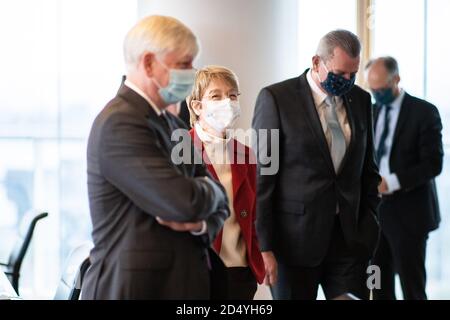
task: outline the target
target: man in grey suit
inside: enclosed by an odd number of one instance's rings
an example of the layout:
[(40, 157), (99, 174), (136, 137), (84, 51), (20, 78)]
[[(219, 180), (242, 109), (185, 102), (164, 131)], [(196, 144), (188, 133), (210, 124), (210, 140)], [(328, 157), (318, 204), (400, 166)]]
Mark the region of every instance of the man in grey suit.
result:
[(190, 93), (194, 78), (192, 62), (198, 51), (197, 39), (189, 29), (176, 19), (162, 16), (151, 16), (143, 19), (128, 32), (124, 45), (125, 62), (128, 70), (126, 79), (120, 88), (115, 98), (111, 100), (95, 119), (89, 138), (87, 157), (89, 199), (93, 230), (94, 247), (90, 255), (91, 265), (87, 272), (82, 289), (82, 299), (206, 299), (210, 298), (209, 257), (207, 249), (229, 214), (226, 196), (223, 188), (212, 180), (203, 166), (186, 164), (175, 165), (171, 160), (172, 141), (171, 134), (173, 130), (185, 127), (180, 120), (164, 111), (165, 107), (182, 100)]
[[(359, 68), (361, 47), (358, 38), (350, 32), (343, 30), (335, 30), (321, 38), (316, 55), (312, 59), (312, 68), (304, 72), (301, 76), (271, 85), (261, 90), (256, 103), (253, 121), (253, 129), (279, 130), (279, 171), (273, 175), (262, 175), (264, 167), (271, 164), (260, 161), (257, 188), (257, 211), (256, 228), (266, 268), (266, 283), (272, 285), (274, 298), (283, 299), (315, 299), (319, 284), (323, 288), (326, 298), (333, 299), (345, 293), (351, 293), (360, 298), (368, 298), (367, 278), (366, 269), (378, 240), (378, 225), (376, 219), (376, 210), (380, 199), (377, 188), (380, 180), (374, 159), (373, 146), (371, 98), (369, 94), (354, 84), (356, 74)], [(276, 141), (259, 141), (259, 159), (269, 154), (274, 158), (270, 145), (276, 145)]]

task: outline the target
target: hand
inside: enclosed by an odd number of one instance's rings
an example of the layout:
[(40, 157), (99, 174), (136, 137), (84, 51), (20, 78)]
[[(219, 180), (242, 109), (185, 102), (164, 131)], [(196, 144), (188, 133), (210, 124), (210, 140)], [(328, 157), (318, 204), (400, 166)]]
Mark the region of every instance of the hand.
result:
[(388, 186), (386, 181), (384, 177), (382, 177), (382, 181), (380, 183), (378, 187), (378, 190), (380, 194), (384, 194), (388, 192)]
[(267, 252), (262, 252), (263, 262), (264, 260), (265, 272), (266, 274), (264, 280), (265, 285), (270, 286), (274, 285), (276, 283), (277, 279), (277, 270), (278, 272), (277, 262), (275, 257), (272, 251), (265, 251)]
[(203, 221), (195, 222), (184, 222), (166, 221), (158, 217), (156, 217), (157, 222), (161, 225), (169, 228), (175, 231), (182, 232), (198, 232), (202, 229), (203, 223)]

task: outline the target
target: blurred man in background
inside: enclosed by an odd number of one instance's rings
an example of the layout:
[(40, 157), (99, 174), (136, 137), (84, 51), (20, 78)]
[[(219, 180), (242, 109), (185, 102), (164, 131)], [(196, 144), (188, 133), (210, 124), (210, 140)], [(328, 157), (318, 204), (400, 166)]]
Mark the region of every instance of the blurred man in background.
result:
[(382, 57), (369, 62), (366, 68), (368, 83), (376, 102), (374, 114), (374, 119), (376, 156), (382, 178), (379, 191), (382, 195), (382, 201), (379, 210), (379, 217), (382, 233), (373, 263), (381, 268), (381, 289), (373, 291), (375, 299), (395, 299), (395, 274), (399, 274), (404, 299), (428, 299), (425, 291), (426, 283), (426, 272), (425, 268), (426, 246), (429, 232), (438, 228), (440, 220), (440, 214), (434, 178), (441, 173), (443, 160), (442, 127), (439, 112), (435, 106), (425, 101), (412, 96), (399, 87), (400, 78), (397, 60), (391, 57)]

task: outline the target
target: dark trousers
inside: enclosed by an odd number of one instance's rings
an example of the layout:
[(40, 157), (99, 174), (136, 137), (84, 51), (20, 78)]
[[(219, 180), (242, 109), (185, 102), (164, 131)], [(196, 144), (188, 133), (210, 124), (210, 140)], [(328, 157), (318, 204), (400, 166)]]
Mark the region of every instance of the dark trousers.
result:
[(374, 289), (374, 299), (379, 300), (396, 300), (395, 289), (395, 275), (399, 274), (404, 300), (427, 300), (425, 289), (426, 283), (426, 273), (425, 264), (426, 246), (428, 235), (420, 236), (410, 234), (403, 230), (397, 230), (397, 232), (382, 232), (379, 244), (372, 264), (380, 266), (381, 276), (381, 289)]
[(326, 299), (332, 299), (346, 293), (350, 293), (361, 299), (369, 299), (369, 290), (366, 283), (367, 279), (367, 275), (368, 259), (367, 254), (363, 254), (360, 249), (349, 246), (345, 240), (338, 215), (335, 220), (332, 237), (328, 251), (322, 263), (316, 267), (289, 266), (284, 264), (279, 263), (278, 278), (276, 285), (272, 287), (272, 294), (275, 299), (287, 300), (291, 299), (296, 300), (313, 300), (317, 298), (318, 285), (321, 285), (325, 295)]
[(249, 267), (229, 267), (225, 269), (227, 281), (227, 300), (253, 300), (255, 294), (257, 289), (257, 283), (254, 275)]

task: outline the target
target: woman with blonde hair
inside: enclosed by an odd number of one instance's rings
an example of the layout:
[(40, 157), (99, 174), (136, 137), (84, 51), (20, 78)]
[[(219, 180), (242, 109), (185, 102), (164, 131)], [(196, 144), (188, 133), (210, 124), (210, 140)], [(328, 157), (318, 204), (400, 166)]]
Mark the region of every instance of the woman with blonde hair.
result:
[(257, 287), (257, 282), (262, 283), (265, 275), (264, 265), (256, 236), (255, 225), (256, 165), (254, 156), (250, 148), (240, 143), (228, 134), (240, 114), (239, 97), (239, 86), (237, 76), (230, 70), (220, 66), (208, 66), (197, 71), (192, 94), (186, 99), (190, 111), (191, 133), (196, 149), (201, 152), (203, 160), (213, 177), (217, 179), (225, 188), (229, 199), (230, 215), (213, 243), (214, 248), (226, 266), (227, 299), (253, 300)]

